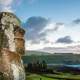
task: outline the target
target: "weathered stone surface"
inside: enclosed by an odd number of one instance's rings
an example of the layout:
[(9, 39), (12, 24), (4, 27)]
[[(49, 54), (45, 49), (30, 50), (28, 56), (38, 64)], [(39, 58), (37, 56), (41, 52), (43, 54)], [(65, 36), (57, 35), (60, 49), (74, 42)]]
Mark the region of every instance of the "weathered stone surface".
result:
[(0, 65), (1, 63), (0, 68), (0, 72), (3, 73), (4, 79), (5, 80), (25, 80), (25, 73), (23, 65), (21, 58), (22, 54), (23, 55), (25, 51), (25, 43), (24, 36), (25, 32), (20, 26), (20, 21), (14, 14), (5, 12), (1, 12), (3, 13), (0, 13)]

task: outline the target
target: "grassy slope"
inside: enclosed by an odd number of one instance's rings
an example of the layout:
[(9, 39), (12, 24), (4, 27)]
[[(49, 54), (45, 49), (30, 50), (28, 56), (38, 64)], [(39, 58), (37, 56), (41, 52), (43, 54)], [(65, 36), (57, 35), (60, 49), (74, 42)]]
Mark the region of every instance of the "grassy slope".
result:
[(27, 75), (26, 80), (57, 80), (59, 79), (55, 79), (46, 77), (36, 74), (32, 74), (28, 76)]
[(57, 79), (70, 80), (80, 80), (80, 75), (72, 75), (68, 73), (66, 74), (59, 75), (55, 74), (46, 74), (48, 75), (44, 74), (45, 77), (53, 78), (54, 80), (54, 78)]
[[(76, 75), (64, 74), (60, 75), (52, 74), (46, 74), (42, 75), (36, 74), (31, 74), (27, 76), (26, 79), (26, 80), (80, 80), (80, 75)], [(40, 79), (40, 78), (41, 78), (42, 79)]]

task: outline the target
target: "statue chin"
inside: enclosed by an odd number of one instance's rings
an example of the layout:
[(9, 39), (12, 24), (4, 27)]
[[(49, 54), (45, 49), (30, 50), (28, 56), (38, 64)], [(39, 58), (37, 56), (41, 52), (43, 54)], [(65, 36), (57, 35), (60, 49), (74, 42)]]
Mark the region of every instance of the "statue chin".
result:
[(20, 65), (13, 63), (9, 64), (11, 65), (10, 70), (10, 72), (6, 74), (4, 72), (3, 76), (4, 74), (3, 78), (4, 76), (4, 80), (25, 80), (25, 73), (24, 68), (20, 63)]
[(14, 52), (12, 52), (6, 49), (3, 49), (1, 52), (2, 56), (2, 60), (1, 58), (2, 62), (1, 60), (2, 64), (2, 65), (0, 69), (1, 69), (0, 72), (2, 70), (3, 75), (4, 79), (5, 80), (25, 80), (25, 72), (22, 60), (21, 61), (21, 56), (18, 54)]

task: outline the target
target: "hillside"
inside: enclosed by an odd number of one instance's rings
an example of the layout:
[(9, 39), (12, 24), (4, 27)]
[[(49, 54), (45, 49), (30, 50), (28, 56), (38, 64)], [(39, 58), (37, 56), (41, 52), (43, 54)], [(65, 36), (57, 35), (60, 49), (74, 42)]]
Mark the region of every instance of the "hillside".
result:
[(54, 64), (52, 63), (57, 64), (80, 64), (80, 55), (79, 54), (65, 53), (59, 53), (51, 54), (42, 52), (34, 51), (27, 51), (27, 52), (26, 56), (23, 56), (23, 60), (25, 64), (31, 62), (40, 61), (40, 62), (44, 60), (45, 60), (47, 64)]
[(43, 55), (49, 55), (51, 54), (47, 52), (35, 51), (31, 51), (27, 50), (29, 51), (25, 51), (25, 56), (37, 55), (40, 55), (38, 56)]

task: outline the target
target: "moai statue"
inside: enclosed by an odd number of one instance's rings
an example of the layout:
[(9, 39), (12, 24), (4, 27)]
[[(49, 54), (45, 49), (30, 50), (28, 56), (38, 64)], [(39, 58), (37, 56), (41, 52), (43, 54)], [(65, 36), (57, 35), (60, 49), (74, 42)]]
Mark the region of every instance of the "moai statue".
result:
[(25, 31), (19, 26), (21, 26), (21, 22), (14, 14), (7, 12), (1, 12), (0, 15), (0, 71), (3, 75), (3, 79), (6, 80), (25, 80), (25, 73), (24, 68), (21, 57), (22, 57), (23, 54), (24, 56), (25, 50), (25, 44), (24, 46), (25, 42), (24, 37)]

